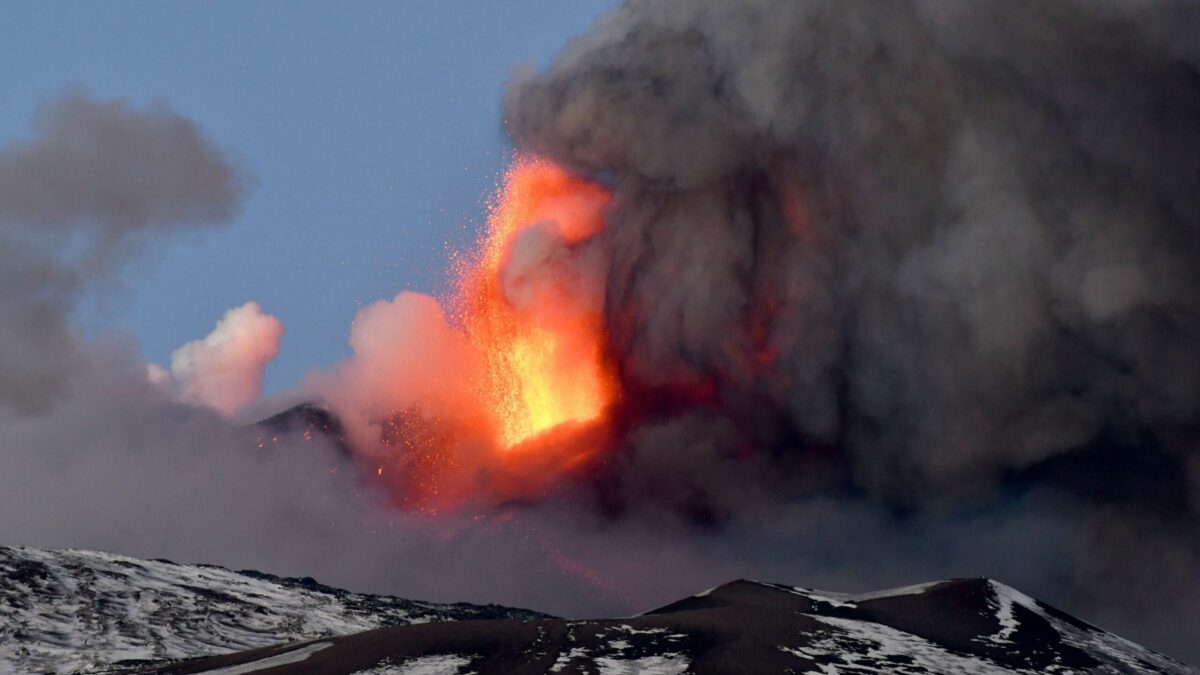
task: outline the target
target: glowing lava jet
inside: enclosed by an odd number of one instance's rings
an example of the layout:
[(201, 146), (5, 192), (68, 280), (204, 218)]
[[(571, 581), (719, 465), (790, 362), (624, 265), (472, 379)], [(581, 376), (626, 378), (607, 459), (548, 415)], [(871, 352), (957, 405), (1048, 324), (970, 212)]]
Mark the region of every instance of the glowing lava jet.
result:
[(402, 508), (432, 513), (470, 502), (496, 503), (533, 496), (607, 446), (607, 415), (620, 391), (609, 360), (602, 310), (605, 279), (604, 212), (611, 196), (604, 187), (571, 175), (548, 161), (518, 156), (493, 198), (485, 232), (472, 252), (456, 259), (452, 295), (441, 303), (427, 295), (407, 291), (359, 310), (349, 340), (356, 356), (337, 370), (328, 387), (346, 424), (351, 447), (368, 465), (372, 480), (385, 485)]
[(519, 156), (509, 169), (491, 205), (487, 228), (474, 255), (458, 264), (455, 305), (458, 322), (482, 357), (483, 369), (474, 385), (492, 419), (500, 446), (509, 449), (563, 424), (588, 422), (600, 416), (616, 395), (615, 381), (605, 364), (601, 310), (603, 273), (594, 247), (587, 246), (603, 228), (602, 213), (611, 196), (603, 187), (572, 176), (548, 161)]

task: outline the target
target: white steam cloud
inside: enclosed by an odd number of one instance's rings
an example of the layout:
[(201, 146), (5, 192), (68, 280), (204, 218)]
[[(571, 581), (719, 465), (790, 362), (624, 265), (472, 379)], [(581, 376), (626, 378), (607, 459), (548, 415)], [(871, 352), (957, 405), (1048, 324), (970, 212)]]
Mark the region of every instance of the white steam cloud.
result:
[(184, 345), (172, 353), (171, 372), (184, 400), (209, 406), (231, 417), (261, 395), (266, 364), (277, 355), (284, 330), (278, 319), (263, 312), (257, 303), (248, 302), (227, 312), (208, 336)]

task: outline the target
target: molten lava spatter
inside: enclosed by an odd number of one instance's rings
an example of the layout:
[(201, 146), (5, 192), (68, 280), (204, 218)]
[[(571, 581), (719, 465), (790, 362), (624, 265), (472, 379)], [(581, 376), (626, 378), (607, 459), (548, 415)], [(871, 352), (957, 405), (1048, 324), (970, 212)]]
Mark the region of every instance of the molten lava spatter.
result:
[(603, 361), (603, 338), (598, 292), (578, 283), (579, 248), (603, 228), (602, 211), (611, 196), (603, 187), (572, 176), (553, 164), (540, 159), (518, 158), (511, 166), (491, 206), (488, 227), (474, 256), (459, 265), (456, 303), (461, 323), (472, 345), (482, 354), (485, 365), (476, 389), (492, 415), (500, 444), (508, 448), (563, 423), (588, 421), (596, 418), (613, 399), (615, 387)]

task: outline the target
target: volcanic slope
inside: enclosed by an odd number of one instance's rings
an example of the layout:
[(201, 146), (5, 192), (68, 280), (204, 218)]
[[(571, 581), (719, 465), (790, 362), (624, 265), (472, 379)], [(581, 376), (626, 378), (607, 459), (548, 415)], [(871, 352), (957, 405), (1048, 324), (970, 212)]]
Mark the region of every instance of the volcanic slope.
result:
[(591, 675), (709, 673), (971, 673), (1190, 673), (1189, 667), (1085, 623), (990, 579), (959, 579), (867, 594), (838, 594), (749, 581), (736, 581), (633, 618), (587, 621), (547, 619), (486, 620), (388, 627), (348, 636), (175, 664), (152, 672), (158, 675), (228, 675), (263, 671), (275, 675), (436, 675), (510, 673), (586, 673)]
[(22, 547), (0, 547), (0, 670), (1, 674), (129, 672), (177, 660), (354, 633), (391, 625), (479, 618), (532, 618), (546, 615), (507, 607), (417, 602), (393, 597), (352, 593), (320, 584), (309, 578), (282, 578), (251, 571), (235, 572), (218, 566), (177, 564), (166, 560), (144, 560), (94, 551), (53, 551)]

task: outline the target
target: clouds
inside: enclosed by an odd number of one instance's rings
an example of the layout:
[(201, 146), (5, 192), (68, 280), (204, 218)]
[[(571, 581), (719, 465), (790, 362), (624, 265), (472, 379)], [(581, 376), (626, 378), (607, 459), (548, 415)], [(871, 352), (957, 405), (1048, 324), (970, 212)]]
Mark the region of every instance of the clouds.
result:
[(232, 415), (261, 396), (265, 367), (277, 354), (284, 329), (278, 319), (263, 312), (256, 302), (248, 302), (227, 312), (208, 336), (187, 344), (172, 352), (171, 371), (185, 400), (207, 405), (227, 415)]
[(0, 148), (0, 313), (0, 407), (27, 413), (46, 413), (69, 388), (70, 370), (75, 366), (77, 339), (69, 318), (83, 296), (112, 280), (117, 272), (150, 244), (171, 233), (187, 230), (198, 231), (225, 223), (240, 209), (250, 179), (189, 121), (163, 104), (140, 110), (121, 100), (101, 101), (71, 89), (36, 114), (33, 137)]
[[(161, 103), (142, 110), (122, 101), (101, 101), (71, 90), (36, 115), (33, 138), (0, 148), (0, 539), (7, 543), (94, 547), (151, 554), (155, 551), (196, 559), (267, 561), (289, 547), (306, 546), (337, 520), (359, 523), (353, 508), (341, 512), (350, 475), (336, 473), (336, 455), (317, 452), (271, 457), (257, 454), (258, 432), (237, 427), (209, 407), (229, 413), (259, 394), (263, 367), (278, 349), (281, 325), (252, 302), (230, 311), (209, 337), (182, 347), (173, 365), (187, 403), (181, 402), (166, 370), (142, 363), (131, 340), (111, 330), (85, 338), (72, 320), (80, 301), (103, 293), (132, 262), (144, 262), (162, 239), (184, 231), (201, 232), (225, 224), (243, 204), (249, 180), (193, 122)], [(269, 532), (288, 532), (263, 545)]]
[[(479, 424), (482, 406), (471, 386), (481, 366), (481, 357), (468, 343), (466, 337), (450, 324), (437, 300), (431, 296), (403, 290), (390, 300), (377, 301), (359, 310), (352, 323), (348, 339), (354, 356), (330, 369), (312, 371), (299, 388), (303, 396), (332, 404), (343, 422), (356, 450), (370, 459), (372, 470), (379, 455), (395, 456), (390, 443), (407, 441), (395, 438), (395, 416), (403, 411), (424, 413), (432, 419), (449, 420), (457, 427), (468, 427)], [(428, 439), (414, 440), (413, 446), (428, 446)]]
[(69, 90), (34, 116), (34, 137), (5, 147), (0, 155), (0, 219), (46, 229), (88, 226), (100, 228), (110, 234), (159, 227), (195, 227), (228, 220), (235, 215), (250, 180), (204, 136), (193, 122), (160, 103), (140, 110), (121, 100), (99, 101), (78, 90)]

